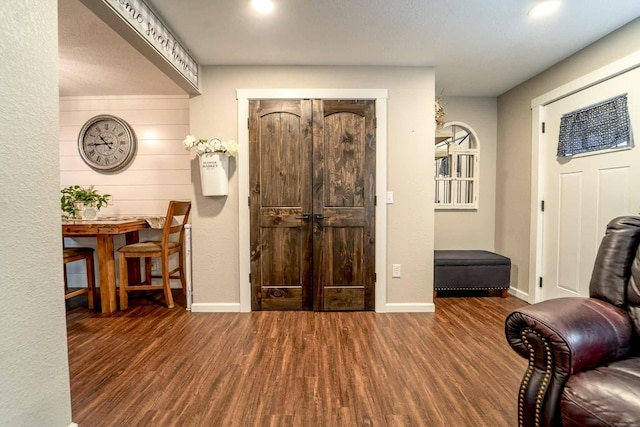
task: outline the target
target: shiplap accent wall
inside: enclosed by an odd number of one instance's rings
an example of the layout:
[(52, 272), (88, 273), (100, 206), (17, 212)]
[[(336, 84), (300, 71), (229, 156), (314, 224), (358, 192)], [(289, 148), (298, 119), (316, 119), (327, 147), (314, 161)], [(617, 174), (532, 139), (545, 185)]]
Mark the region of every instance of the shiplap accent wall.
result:
[[(98, 97), (60, 97), (60, 129), (59, 134), (60, 156), (60, 188), (70, 185), (93, 186), (101, 193), (111, 194), (110, 204), (99, 212), (99, 216), (152, 216), (165, 214), (170, 199), (187, 200), (191, 198), (191, 154), (183, 149), (182, 141), (189, 132), (189, 96), (120, 96)], [(78, 153), (77, 142), (78, 135), (85, 122), (92, 117), (100, 114), (111, 114), (123, 119), (133, 128), (138, 140), (137, 156), (125, 170), (114, 173), (99, 173), (88, 167)], [(82, 262), (68, 265), (68, 286), (82, 286), (86, 284)], [(95, 238), (64, 239), (66, 245), (95, 246)], [(141, 239), (152, 238), (153, 230), (142, 230)], [(116, 248), (124, 244), (124, 238), (118, 235), (115, 240)]]

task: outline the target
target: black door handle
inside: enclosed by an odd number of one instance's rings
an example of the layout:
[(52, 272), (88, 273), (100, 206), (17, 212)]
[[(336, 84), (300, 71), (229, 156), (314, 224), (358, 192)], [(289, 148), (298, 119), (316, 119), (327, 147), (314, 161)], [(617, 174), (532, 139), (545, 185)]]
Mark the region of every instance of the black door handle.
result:
[(304, 214), (302, 215), (294, 217), (297, 219), (308, 220), (310, 218), (310, 214)]
[(317, 220), (322, 220), (326, 218), (321, 214), (316, 214), (315, 217)]

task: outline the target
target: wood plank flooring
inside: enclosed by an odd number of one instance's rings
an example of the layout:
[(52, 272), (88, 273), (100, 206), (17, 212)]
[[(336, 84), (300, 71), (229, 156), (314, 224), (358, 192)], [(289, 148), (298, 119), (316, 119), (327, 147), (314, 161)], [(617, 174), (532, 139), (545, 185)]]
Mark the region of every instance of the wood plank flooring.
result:
[(80, 307), (68, 309), (67, 316), (73, 420), (82, 427), (103, 426), (419, 426), (517, 426), (517, 391), (527, 363), (510, 349), (504, 337), (504, 320), (509, 311), (527, 304), (513, 297), (437, 297), (435, 313), (378, 314), (370, 312), (323, 312), (189, 313), (184, 308), (184, 298), (176, 292), (176, 309), (167, 309), (158, 302), (134, 298), (128, 311), (105, 315)]

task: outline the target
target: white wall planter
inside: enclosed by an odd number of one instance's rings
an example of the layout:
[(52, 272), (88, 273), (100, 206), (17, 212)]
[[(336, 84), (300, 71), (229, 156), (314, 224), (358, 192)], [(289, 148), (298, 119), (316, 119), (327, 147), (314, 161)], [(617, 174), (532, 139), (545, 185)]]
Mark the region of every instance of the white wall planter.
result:
[(225, 154), (219, 153), (207, 153), (199, 155), (200, 172), (202, 191), (203, 196), (224, 196), (228, 195), (228, 172), (229, 158)]

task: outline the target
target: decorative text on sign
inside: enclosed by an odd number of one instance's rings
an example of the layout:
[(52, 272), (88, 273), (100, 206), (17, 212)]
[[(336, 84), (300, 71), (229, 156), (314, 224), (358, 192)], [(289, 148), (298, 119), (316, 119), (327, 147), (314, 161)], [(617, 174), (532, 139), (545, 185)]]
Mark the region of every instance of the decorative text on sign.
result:
[(202, 161), (202, 168), (207, 169), (214, 169), (220, 167), (220, 162), (217, 160), (206, 160)]
[(162, 22), (144, 2), (143, 0), (102, 0), (107, 4), (116, 12), (129, 23), (132, 28), (145, 39), (187, 79), (198, 88), (198, 65), (171, 33), (169, 30)]

